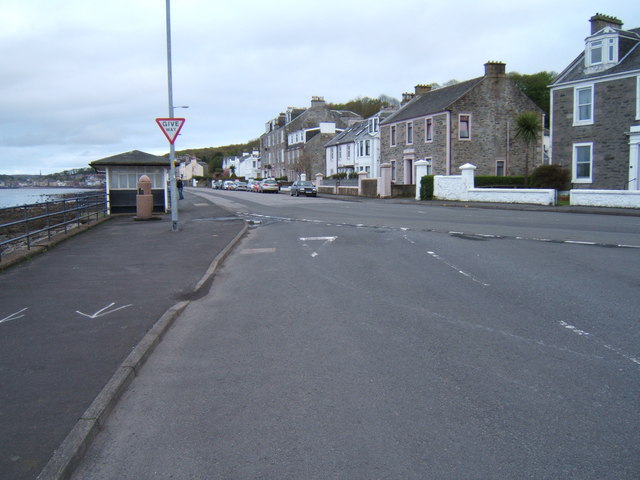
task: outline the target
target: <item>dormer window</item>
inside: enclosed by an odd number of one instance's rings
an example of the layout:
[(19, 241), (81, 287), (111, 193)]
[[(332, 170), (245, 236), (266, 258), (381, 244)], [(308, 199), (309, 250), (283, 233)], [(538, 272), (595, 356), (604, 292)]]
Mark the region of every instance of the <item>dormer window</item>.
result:
[(618, 35), (616, 31), (611, 28), (607, 27), (592, 37), (588, 37), (586, 41), (585, 62), (586, 73), (591, 73), (601, 71), (610, 68), (618, 63)]
[(590, 59), (590, 65), (601, 64), (602, 62), (602, 41), (594, 41), (589, 45)]
[(379, 120), (378, 116), (373, 118), (369, 119), (368, 125), (368, 129), (369, 133), (373, 134), (378, 132), (379, 128)]

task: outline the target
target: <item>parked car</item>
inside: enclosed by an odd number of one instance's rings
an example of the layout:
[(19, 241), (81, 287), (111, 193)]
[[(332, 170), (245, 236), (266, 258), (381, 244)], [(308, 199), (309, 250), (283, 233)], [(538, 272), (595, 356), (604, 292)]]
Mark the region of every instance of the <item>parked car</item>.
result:
[(234, 182), (229, 180), (227, 180), (223, 182), (222, 187), (223, 190), (232, 190), (234, 186)]
[(291, 196), (298, 196), (303, 193), (306, 196), (317, 196), (317, 188), (312, 182), (308, 181), (295, 181), (291, 186), (290, 192)]
[(247, 182), (247, 190), (250, 191), (258, 191), (254, 189), (256, 184), (260, 183), (256, 180), (251, 180)]
[(216, 189), (221, 189), (222, 187), (223, 181), (221, 180), (216, 180), (213, 184), (213, 188)]
[(239, 191), (246, 191), (247, 189), (247, 183), (245, 182), (240, 181), (240, 182), (235, 183), (234, 190)]
[(261, 193), (269, 192), (278, 193), (280, 188), (278, 183), (274, 180), (264, 180), (260, 183), (258, 191)]

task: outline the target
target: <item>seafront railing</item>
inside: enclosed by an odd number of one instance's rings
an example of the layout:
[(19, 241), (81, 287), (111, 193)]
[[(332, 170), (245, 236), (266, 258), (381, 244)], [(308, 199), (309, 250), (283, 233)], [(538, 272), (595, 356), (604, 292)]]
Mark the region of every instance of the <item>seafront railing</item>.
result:
[(107, 215), (107, 200), (105, 194), (101, 192), (84, 194), (52, 201), (0, 209), (0, 263), (3, 256), (21, 249), (29, 249), (43, 242), (50, 242), (54, 236), (67, 233), (71, 229), (78, 228)]

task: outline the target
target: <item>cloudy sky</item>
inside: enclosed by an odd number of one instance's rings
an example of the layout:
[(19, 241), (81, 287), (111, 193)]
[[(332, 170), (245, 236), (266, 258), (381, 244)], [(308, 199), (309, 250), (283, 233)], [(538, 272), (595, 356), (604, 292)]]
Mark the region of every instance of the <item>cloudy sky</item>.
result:
[[(538, 0), (531, 2), (495, 0), (324, 0), (316, 3), (303, 0), (171, 0), (171, 16), (174, 106), (188, 105), (190, 109), (177, 109), (174, 116), (187, 118), (176, 145), (177, 150), (248, 142), (264, 132), (264, 123), (290, 106), (307, 107), (312, 96), (323, 96), (328, 102), (339, 103), (363, 96), (376, 98), (382, 94), (398, 98), (417, 84), (471, 79), (482, 75), (486, 61), (504, 61), (508, 70), (528, 74), (545, 70), (559, 72), (578, 55), (589, 32), (589, 18), (597, 12), (619, 17), (627, 28), (640, 27), (640, 11), (635, 0)], [(0, 174), (43, 174), (84, 167), (94, 160), (135, 149), (164, 155), (170, 147), (154, 119), (168, 116), (166, 0), (0, 0)]]

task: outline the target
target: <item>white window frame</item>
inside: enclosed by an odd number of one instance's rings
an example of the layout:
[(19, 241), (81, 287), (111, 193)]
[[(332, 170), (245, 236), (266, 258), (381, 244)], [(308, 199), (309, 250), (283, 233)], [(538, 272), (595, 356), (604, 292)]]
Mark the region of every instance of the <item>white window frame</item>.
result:
[[(574, 105), (573, 126), (590, 125), (594, 124), (595, 110), (594, 106), (595, 92), (595, 88), (593, 84), (577, 86), (574, 89)], [(587, 104), (580, 104), (579, 101), (580, 96), (580, 92), (586, 90), (590, 91), (589, 107), (590, 105), (590, 116), (587, 118), (580, 118), (580, 107)]]
[[(572, 149), (572, 183), (593, 183), (593, 159), (594, 155), (593, 146), (593, 142), (587, 142), (583, 143), (574, 143)], [(589, 177), (578, 177), (577, 174), (578, 148), (588, 147), (590, 156), (589, 157)]]
[[(601, 65), (604, 61), (604, 57), (605, 51), (604, 47), (605, 42), (602, 39), (598, 40), (594, 40), (589, 43), (589, 65)], [(594, 61), (594, 52), (600, 51), (600, 59)]]
[[(459, 114), (458, 117), (458, 139), (461, 140), (471, 140), (472, 136), (471, 127), (472, 122), (472, 118), (471, 114), (465, 113), (463, 114)], [(462, 117), (468, 117), (468, 123), (467, 127), (468, 135), (467, 137), (462, 137), (461, 135), (462, 129), (460, 128), (462, 123)]]
[(413, 121), (410, 121), (406, 122), (406, 143), (407, 145), (411, 145), (415, 142), (413, 142), (414, 138), (414, 126)]
[[(425, 142), (428, 143), (432, 143), (434, 138), (434, 124), (433, 117), (427, 117), (425, 120)], [(430, 138), (429, 136), (430, 133)]]
[(639, 76), (637, 77), (636, 78), (636, 120), (640, 120), (640, 76)]

